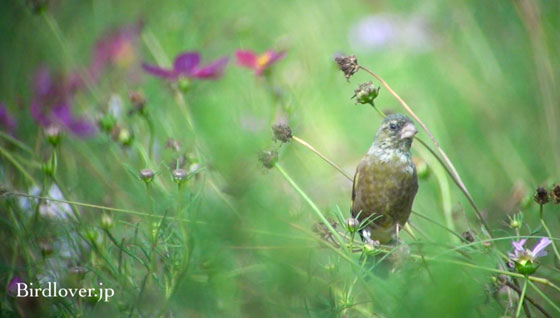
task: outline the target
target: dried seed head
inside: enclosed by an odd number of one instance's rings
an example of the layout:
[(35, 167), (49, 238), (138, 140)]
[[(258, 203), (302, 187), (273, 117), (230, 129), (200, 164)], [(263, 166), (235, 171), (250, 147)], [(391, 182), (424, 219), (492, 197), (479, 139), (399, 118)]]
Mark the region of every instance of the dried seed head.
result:
[(180, 184), (186, 179), (187, 175), (188, 174), (186, 170), (180, 168), (172, 171), (173, 180), (178, 184)]
[(543, 205), (549, 202), (549, 194), (547, 190), (543, 187), (538, 187), (534, 195), (534, 199), (539, 205)]
[(289, 142), (292, 138), (292, 132), (290, 127), (286, 124), (274, 124), (272, 128), (274, 135), (275, 139), (285, 143)]
[(155, 174), (153, 170), (149, 169), (142, 169), (139, 173), (140, 178), (147, 184), (149, 184), (153, 179)]
[(339, 56), (335, 57), (335, 60), (338, 65), (340, 70), (342, 70), (346, 78), (348, 79), (354, 74), (358, 71), (359, 67), (357, 59), (355, 55), (352, 55), (348, 56)]
[(271, 150), (269, 151), (262, 151), (259, 155), (258, 159), (265, 168), (270, 169), (274, 167), (278, 160), (278, 152), (274, 151), (275, 150)]
[(557, 184), (553, 186), (551, 190), (551, 194), (552, 202), (556, 204), (560, 204), (560, 184)]
[(475, 241), (475, 237), (473, 232), (469, 230), (466, 231), (461, 234), (463, 235), (461, 235), (464, 240), (470, 243), (474, 242)]
[(360, 84), (358, 88), (354, 91), (354, 95), (350, 98), (356, 98), (356, 104), (367, 104), (374, 105), (374, 99), (378, 96), (380, 88), (381, 87), (375, 87), (372, 82), (370, 82), (366, 83)]
[(145, 97), (143, 93), (139, 91), (130, 91), (129, 96), (130, 100), (134, 106), (136, 111), (137, 110), (141, 112), (144, 108), (146, 101)]
[(360, 223), (357, 219), (352, 217), (353, 218), (348, 218), (346, 221), (346, 227), (349, 233), (354, 233), (359, 229)]
[(176, 152), (179, 152), (181, 149), (181, 144), (178, 140), (171, 138), (167, 139), (166, 148), (168, 148)]

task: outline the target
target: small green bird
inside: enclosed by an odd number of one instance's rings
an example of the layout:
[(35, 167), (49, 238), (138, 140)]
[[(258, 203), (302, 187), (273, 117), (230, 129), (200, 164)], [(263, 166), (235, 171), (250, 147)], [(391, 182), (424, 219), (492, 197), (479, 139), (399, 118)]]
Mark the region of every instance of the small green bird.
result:
[(391, 114), (384, 119), (376, 135), (372, 145), (357, 167), (353, 183), (351, 214), (361, 222), (368, 217), (371, 221), (369, 226), (362, 231), (362, 235), (378, 241), (384, 245), (394, 240), (396, 234), (406, 223), (410, 215), (413, 202), (418, 189), (418, 181), (416, 169), (411, 157), (410, 149), (413, 138), (418, 131), (410, 118), (401, 114)]

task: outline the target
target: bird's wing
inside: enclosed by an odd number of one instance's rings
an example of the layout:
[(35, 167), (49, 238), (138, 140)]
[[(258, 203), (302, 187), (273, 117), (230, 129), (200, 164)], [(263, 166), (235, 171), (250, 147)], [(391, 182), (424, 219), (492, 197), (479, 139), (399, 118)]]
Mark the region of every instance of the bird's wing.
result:
[(359, 174), (361, 163), (358, 166), (354, 175), (352, 189), (352, 203), (351, 212), (354, 217), (356, 216), (355, 214), (359, 213), (359, 211), (357, 212), (354, 211), (354, 202), (356, 194), (356, 187), (358, 183), (359, 179)]

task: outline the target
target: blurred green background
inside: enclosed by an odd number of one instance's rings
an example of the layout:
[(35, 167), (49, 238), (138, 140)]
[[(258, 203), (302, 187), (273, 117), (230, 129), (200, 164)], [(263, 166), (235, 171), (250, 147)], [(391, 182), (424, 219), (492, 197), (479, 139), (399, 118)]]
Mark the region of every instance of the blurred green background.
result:
[[(66, 314), (162, 317), (250, 316), (279, 317), (293, 316), (466, 317), (500, 316), (505, 310), (489, 290), (489, 273), (447, 264), (434, 264), (428, 276), (419, 263), (411, 260), (401, 271), (380, 281), (366, 281), (372, 290), (358, 284), (350, 300), (344, 297), (356, 274), (334, 252), (317, 243), (311, 231), (319, 219), (275, 169), (268, 171), (256, 159), (260, 150), (280, 147), (272, 139), (271, 125), (281, 119), (289, 122), (295, 136), (301, 137), (351, 174), (370, 145), (381, 120), (375, 111), (350, 99), (359, 84), (374, 79), (361, 71), (347, 82), (332, 60), (337, 53), (356, 54), (360, 62), (384, 78), (428, 125), (450, 158), (497, 236), (512, 236), (507, 216), (522, 210), (525, 215), (524, 235), (538, 227), (538, 205), (527, 203), (536, 187), (560, 182), (560, 153), (558, 64), (560, 60), (560, 3), (556, 1), (229, 1), (51, 1), (42, 13), (34, 14), (29, 1), (3, 1), (0, 5), (0, 98), (19, 122), (13, 136), (33, 149), (33, 159), (42, 163), (50, 154), (42, 130), (29, 115), (33, 72), (43, 64), (65, 75), (90, 63), (96, 41), (109, 30), (144, 21), (131, 64), (110, 67), (91, 91), (76, 94), (74, 112), (96, 119), (107, 112), (111, 98), (121, 100), (126, 111), (132, 107), (128, 99), (129, 90), (143, 91), (156, 134), (153, 160), (144, 160), (149, 142), (149, 128), (139, 115), (124, 116), (121, 123), (135, 134), (134, 146), (124, 148), (104, 133), (83, 140), (67, 133), (59, 150), (57, 176), (69, 200), (172, 216), (178, 197), (167, 166), (174, 156), (164, 147), (169, 137), (180, 141), (183, 151), (204, 168), (184, 189), (185, 217), (198, 220), (189, 227), (193, 256), (176, 293), (167, 299), (165, 283), (145, 278), (142, 267), (129, 271), (131, 286), (108, 273), (100, 253), (90, 252), (74, 263), (87, 268), (88, 282), (101, 281), (117, 290), (111, 303), (55, 309)], [(332, 220), (337, 207), (348, 216), (352, 183), (304, 147), (293, 142), (281, 147), (279, 162), (310, 197)], [(422, 179), (413, 209), (460, 233), (469, 230), (481, 232), (468, 201), (427, 152), (415, 144), (412, 154), (428, 163), (430, 175)], [(204, 64), (226, 55), (232, 57), (223, 77), (215, 81), (193, 81), (185, 97), (194, 122), (197, 137), (189, 128), (170, 84), (141, 72), (140, 62), (172, 61), (177, 54), (189, 50), (200, 51)], [(98, 223), (103, 210), (81, 207), (83, 224), (48, 222), (23, 235), (8, 220), (2, 226), (2, 285), (17, 271), (27, 272), (28, 261), (13, 252), (25, 245), (31, 255), (38, 250), (38, 241), (56, 229), (67, 232), (92, 230), (104, 235)], [(252, 71), (235, 65), (235, 50), (286, 50), (286, 57), (270, 67), (267, 77), (256, 77)], [(132, 240), (137, 230), (149, 238), (152, 219), (111, 211), (115, 224), (111, 231), (118, 240)], [(5, 157), (0, 157), (2, 187), (25, 194), (32, 187)], [(460, 243), (439, 226), (413, 215), (410, 221), (440, 244)], [(383, 86), (375, 105), (384, 111), (405, 112)], [(152, 192), (148, 194), (136, 173), (145, 167), (158, 171)], [(560, 230), (559, 205), (546, 205), (545, 214), (553, 234)], [(560, 277), (550, 258), (543, 261), (543, 275), (558, 283)], [(105, 235), (100, 245), (116, 264), (120, 255)], [(159, 277), (176, 277), (183, 263), (159, 268)], [(490, 255), (474, 252), (478, 265), (495, 266)], [(45, 178), (39, 165), (24, 168), (41, 183)], [(12, 299), (5, 295), (2, 310), (17, 311)], [(16, 203), (3, 201), (6, 219)], [(7, 150), (22, 157), (22, 151), (2, 141)], [(510, 240), (496, 242), (506, 252), (510, 247)], [(170, 241), (166, 256), (179, 248)], [(54, 21), (61, 32), (58, 37), (48, 19)], [(425, 249), (442, 252), (436, 245)]]

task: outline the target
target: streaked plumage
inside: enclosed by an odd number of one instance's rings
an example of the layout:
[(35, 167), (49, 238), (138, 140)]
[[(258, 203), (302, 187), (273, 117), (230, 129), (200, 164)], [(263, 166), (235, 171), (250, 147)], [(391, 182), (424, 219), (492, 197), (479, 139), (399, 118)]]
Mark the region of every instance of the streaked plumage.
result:
[(352, 215), (361, 221), (372, 216), (369, 231), (373, 240), (378, 240), (384, 244), (389, 243), (394, 239), (398, 224), (402, 228), (407, 221), (411, 212), (413, 201), (418, 189), (418, 183), (416, 169), (411, 157), (410, 148), (414, 136), (417, 132), (413, 122), (407, 116), (400, 114), (393, 114), (386, 117), (379, 128), (372, 146), (357, 167), (354, 178), (352, 196)]

